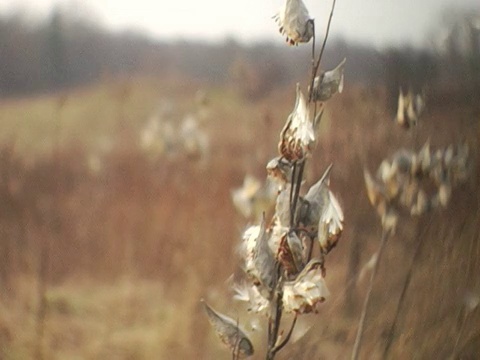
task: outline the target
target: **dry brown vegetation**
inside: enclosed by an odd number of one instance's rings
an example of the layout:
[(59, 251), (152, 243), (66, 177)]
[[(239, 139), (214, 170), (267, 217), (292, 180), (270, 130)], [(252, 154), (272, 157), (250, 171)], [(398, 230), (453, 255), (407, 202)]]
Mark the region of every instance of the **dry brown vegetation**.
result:
[[(236, 311), (241, 322), (245, 313), (232, 301), (223, 284), (238, 264), (235, 248), (245, 223), (235, 211), (230, 200), (230, 190), (241, 185), (246, 172), (265, 177), (264, 163), (276, 154), (277, 137), (295, 99), (290, 87), (276, 90), (258, 103), (243, 99), (233, 89), (207, 88), (211, 117), (206, 126), (212, 142), (208, 162), (201, 162), (181, 155), (174, 159), (163, 157), (154, 161), (138, 147), (139, 130), (160, 99), (173, 99), (179, 119), (192, 108), (198, 84), (137, 79), (128, 79), (41, 98), (1, 101), (0, 124), (4, 134), (0, 151), (0, 358), (25, 359), (40, 357), (47, 359), (205, 359), (230, 358), (218, 344), (198, 303), (204, 297), (221, 310)], [(470, 293), (480, 295), (478, 276), (480, 268), (478, 147), (480, 119), (459, 96), (433, 94), (416, 140), (391, 122), (384, 90), (347, 87), (346, 93), (330, 102), (325, 114), (315, 162), (308, 163), (307, 182), (317, 178), (329, 162), (334, 162), (332, 183), (345, 212), (345, 231), (337, 250), (329, 257), (327, 282), (333, 295), (320, 314), (307, 320), (314, 326), (278, 357), (286, 359), (343, 359), (349, 357), (367, 281), (353, 279), (375, 251), (381, 228), (364, 190), (363, 167), (376, 168), (381, 160), (402, 146), (413, 147), (430, 138), (432, 148), (467, 139), (472, 150), (471, 173), (468, 184), (455, 191), (448, 209), (427, 214), (417, 221), (402, 219), (397, 235), (389, 241), (372, 299), (373, 311), (367, 320), (363, 354), (365, 358), (380, 358), (416, 243), (422, 241), (391, 352), (392, 358), (449, 358), (459, 336), (458, 351), (468, 360), (480, 352), (480, 308), (468, 314), (464, 327), (465, 298)], [(46, 308), (40, 322), (44, 333), (40, 353), (38, 343), (38, 309), (42, 298)], [(260, 347), (266, 329), (257, 330), (252, 337), (256, 348)]]

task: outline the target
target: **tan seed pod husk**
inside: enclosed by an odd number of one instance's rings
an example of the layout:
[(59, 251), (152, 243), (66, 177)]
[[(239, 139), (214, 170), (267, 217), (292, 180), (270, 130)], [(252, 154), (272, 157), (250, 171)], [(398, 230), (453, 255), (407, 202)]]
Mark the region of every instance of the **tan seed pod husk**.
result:
[(217, 335), (224, 344), (229, 348), (232, 353), (237, 354), (241, 358), (246, 358), (253, 355), (254, 351), (253, 345), (245, 333), (241, 330), (236, 321), (227, 316), (216, 311), (212, 308), (202, 299), (201, 300), (210, 323), (213, 327)]

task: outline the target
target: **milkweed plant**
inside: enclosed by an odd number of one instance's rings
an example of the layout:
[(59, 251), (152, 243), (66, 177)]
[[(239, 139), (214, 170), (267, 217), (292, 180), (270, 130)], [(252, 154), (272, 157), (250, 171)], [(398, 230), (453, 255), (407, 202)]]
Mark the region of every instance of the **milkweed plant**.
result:
[[(374, 282), (385, 246), (388, 238), (395, 234), (401, 217), (417, 217), (439, 208), (446, 208), (451, 199), (453, 189), (466, 181), (469, 174), (469, 148), (467, 143), (452, 145), (432, 151), (428, 140), (419, 150), (404, 148), (396, 151), (393, 156), (382, 161), (376, 173), (372, 175), (368, 169), (364, 168), (364, 177), (367, 195), (370, 202), (380, 219), (382, 228), (382, 235), (379, 247), (374, 256), (374, 264), (371, 274), (369, 287), (364, 302), (351, 358), (355, 360), (359, 357), (369, 304)], [(425, 110), (425, 99), (423, 94), (414, 94), (411, 90), (405, 94), (400, 88), (396, 116), (394, 120), (399, 127), (411, 132), (415, 141), (420, 120)], [(388, 334), (382, 358), (387, 358), (395, 331), (398, 318), (399, 310), (403, 303), (403, 299), (420, 246), (422, 240), (418, 240), (416, 247), (415, 254), (408, 270), (408, 275), (400, 297), (392, 326)]]
[[(267, 319), (266, 359), (271, 360), (289, 342), (299, 316), (317, 312), (330, 295), (326, 280), (326, 258), (341, 237), (344, 225), (344, 215), (338, 200), (330, 189), (330, 176), (332, 165), (328, 165), (319, 180), (303, 192), (305, 166), (318, 142), (318, 131), (326, 101), (343, 90), (345, 58), (333, 70), (318, 73), (327, 40), (335, 4), (334, 0), (318, 57), (315, 50), (315, 24), (302, 0), (286, 0), (279, 12), (273, 17), (288, 45), (312, 44), (312, 69), (306, 96), (300, 84), (295, 85), (296, 100), (281, 132), (278, 147), (278, 156), (268, 162), (266, 166), (267, 178), (275, 183), (273, 216), (268, 219), (264, 213), (256, 217), (259, 223), (246, 229), (239, 246), (244, 276), (241, 283), (234, 283), (235, 298), (247, 302), (249, 311)], [(246, 332), (241, 328), (240, 319), (234, 319), (215, 310), (203, 300), (202, 301), (208, 318), (219, 338), (230, 350), (234, 359), (248, 357), (254, 355), (254, 347)], [(252, 186), (253, 180), (246, 180), (244, 187), (232, 193), (234, 203), (245, 216), (252, 213), (251, 207), (259, 195), (260, 185)]]

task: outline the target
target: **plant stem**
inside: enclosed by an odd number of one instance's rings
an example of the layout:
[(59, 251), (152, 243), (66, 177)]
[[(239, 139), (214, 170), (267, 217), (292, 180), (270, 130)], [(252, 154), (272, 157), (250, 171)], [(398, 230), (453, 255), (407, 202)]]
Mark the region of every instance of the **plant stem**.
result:
[(269, 330), (269, 341), (267, 353), (266, 360), (273, 360), (276, 354), (276, 344), (278, 339), (278, 335), (282, 316), (282, 298), (283, 294), (281, 290), (276, 292), (275, 299), (274, 298), (275, 304), (275, 312), (273, 322), (273, 328), (271, 328), (271, 334)]
[(312, 101), (314, 81), (318, 71), (321, 61), (326, 45), (329, 34), (329, 32), (334, 11), (336, 3), (336, 0), (333, 0), (331, 11), (330, 13), (325, 36), (317, 62), (313, 65), (312, 69), (312, 73), (310, 87), (309, 98), (309, 102), (311, 102)]
[(361, 318), (360, 319), (355, 342), (351, 358), (351, 360), (357, 360), (359, 355), (360, 348), (365, 326), (365, 322), (368, 309), (373, 288), (374, 282), (382, 257), (388, 237), (390, 232), (383, 229), (376, 262), (371, 274), (369, 286), (362, 310)]
[(417, 231), (416, 242), (416, 246), (414, 255), (409, 268), (407, 276), (403, 285), (402, 291), (398, 302), (393, 322), (389, 332), (382, 358), (383, 359), (387, 359), (389, 352), (391, 348), (391, 345), (396, 333), (399, 315), (403, 311), (404, 300), (409, 286), (411, 281), (414, 267), (419, 257), (421, 245), (425, 236), (419, 236)]

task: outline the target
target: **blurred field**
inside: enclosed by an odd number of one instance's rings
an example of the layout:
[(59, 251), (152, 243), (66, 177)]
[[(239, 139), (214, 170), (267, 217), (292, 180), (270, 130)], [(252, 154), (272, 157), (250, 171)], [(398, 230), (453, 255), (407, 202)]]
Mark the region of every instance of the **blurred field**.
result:
[[(206, 359), (231, 358), (214, 336), (199, 305), (199, 298), (207, 298), (216, 308), (242, 320), (248, 318), (242, 308), (231, 300), (226, 280), (238, 267), (235, 249), (246, 223), (236, 212), (230, 200), (230, 190), (241, 185), (246, 171), (264, 179), (266, 161), (275, 156), (278, 135), (294, 103), (294, 88), (279, 88), (260, 101), (247, 100), (231, 88), (202, 88), (201, 83), (139, 78), (104, 82), (56, 95), (0, 101), (0, 127), (2, 131), (0, 150), (0, 359)], [(363, 190), (363, 166), (375, 171), (381, 160), (402, 146), (418, 147), (429, 137), (433, 148), (467, 139), (472, 152), (471, 173), (468, 183), (454, 192), (449, 208), (414, 220), (402, 219), (399, 232), (389, 243), (375, 290), (363, 350), (364, 358), (381, 358), (386, 332), (390, 325), (416, 242), (422, 239), (421, 251), (412, 276), (391, 354), (394, 359), (449, 358), (456, 342), (463, 359), (475, 359), (480, 352), (480, 308), (469, 313), (462, 327), (467, 296), (480, 296), (479, 187), (477, 152), (480, 118), (458, 94), (436, 93), (430, 97), (428, 111), (415, 138), (394, 126), (384, 90), (347, 87), (346, 92), (329, 102), (322, 126), (322, 135), (314, 161), (308, 164), (307, 183), (314, 182), (329, 163), (334, 162), (332, 186), (345, 211), (346, 227), (340, 244), (327, 258), (327, 283), (333, 295), (319, 315), (306, 319), (302, 326), (314, 325), (306, 334), (279, 354), (280, 359), (340, 359), (349, 358), (367, 284), (366, 279), (355, 282), (355, 275), (374, 252), (380, 236), (380, 226)], [(204, 126), (211, 140), (209, 154), (204, 160), (183, 155), (153, 157), (139, 145), (141, 130), (162, 101), (172, 103), (174, 122), (196, 109), (195, 97), (200, 88), (208, 95), (208, 115)], [(266, 328), (253, 332), (254, 343), (260, 356)]]

